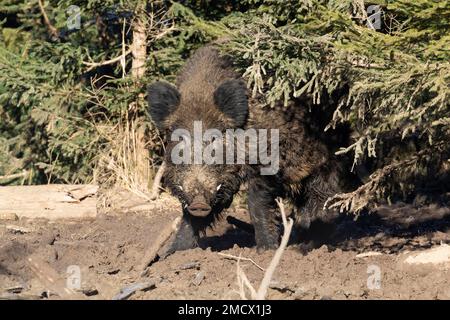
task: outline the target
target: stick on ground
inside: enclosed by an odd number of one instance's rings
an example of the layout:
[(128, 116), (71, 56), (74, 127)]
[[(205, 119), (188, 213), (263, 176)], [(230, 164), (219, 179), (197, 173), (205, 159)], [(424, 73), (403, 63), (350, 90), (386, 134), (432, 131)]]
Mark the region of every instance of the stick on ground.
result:
[(145, 253), (140, 266), (139, 270), (142, 270), (141, 276), (144, 276), (146, 274), (146, 270), (149, 265), (156, 257), (158, 252), (164, 245), (168, 241), (172, 234), (176, 232), (178, 229), (181, 221), (181, 217), (177, 217), (173, 222), (173, 223), (166, 227), (158, 236), (156, 240), (152, 245)]
[(219, 252), (218, 254), (228, 259), (230, 259), (238, 261), (248, 261), (250, 262), (258, 268), (263, 271), (265, 269), (260, 266), (253, 260), (252, 259), (238, 256), (236, 256), (229, 254), (221, 253)]
[(251, 284), (246, 276), (244, 272), (240, 267), (240, 258), (238, 261), (237, 273), (240, 292), (241, 298), (246, 299), (245, 288), (249, 289), (251, 299), (258, 300), (264, 300), (266, 296), (270, 283), (276, 268), (280, 261), (282, 255), (287, 245), (293, 225), (293, 221), (291, 218), (287, 219), (285, 211), (284, 206), (281, 199), (277, 199), (276, 201), (279, 206), (284, 228), (284, 231), (280, 245), (276, 251), (265, 273), (258, 290), (256, 291)]
[(156, 174), (154, 179), (151, 193), (150, 198), (152, 200), (154, 200), (158, 198), (160, 188), (161, 180), (163, 176), (166, 167), (166, 163), (167, 162), (163, 161)]

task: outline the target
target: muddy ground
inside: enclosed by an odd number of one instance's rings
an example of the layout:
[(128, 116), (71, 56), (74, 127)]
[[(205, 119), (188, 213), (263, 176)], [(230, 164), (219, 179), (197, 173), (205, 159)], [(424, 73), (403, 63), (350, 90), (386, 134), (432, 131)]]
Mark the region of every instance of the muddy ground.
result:
[[(202, 241), (201, 248), (176, 253), (151, 265), (146, 275), (141, 277), (139, 268), (144, 252), (157, 238), (161, 231), (178, 215), (176, 202), (163, 200), (163, 204), (142, 212), (126, 212), (119, 210), (100, 214), (95, 220), (72, 221), (18, 220), (14, 221), (0, 220), (0, 297), (4, 299), (58, 299), (62, 298), (109, 299), (118, 298), (120, 291), (137, 283), (142, 284), (144, 288), (133, 293), (127, 299), (240, 299), (236, 270), (236, 261), (218, 253), (244, 257), (253, 261), (240, 261), (241, 266), (252, 284), (257, 287), (264, 273), (258, 266), (266, 269), (274, 252), (257, 253), (251, 232), (237, 228), (226, 220), (228, 215), (248, 222), (245, 208), (230, 210), (214, 231), (208, 232), (208, 237)], [(267, 297), (271, 299), (450, 299), (450, 267), (449, 263), (411, 265), (403, 261), (412, 254), (450, 243), (450, 219), (441, 219), (405, 229), (384, 225), (371, 216), (358, 219), (344, 218), (336, 224), (337, 228), (332, 230), (321, 227), (313, 232), (313, 236), (305, 234), (304, 239), (316, 238), (317, 234), (326, 235), (326, 240), (306, 241), (300, 245), (291, 245), (285, 252), (273, 278)], [(68, 279), (77, 291), (78, 296), (71, 296), (50, 285), (67, 284)], [(42, 264), (43, 274), (30, 266), (30, 258)], [(77, 267), (80, 272), (80, 288), (73, 276)]]

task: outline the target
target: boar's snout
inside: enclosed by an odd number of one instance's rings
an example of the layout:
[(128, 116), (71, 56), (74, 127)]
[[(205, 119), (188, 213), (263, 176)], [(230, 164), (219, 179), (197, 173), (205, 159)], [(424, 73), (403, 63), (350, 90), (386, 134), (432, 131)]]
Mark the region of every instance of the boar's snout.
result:
[(211, 211), (211, 207), (206, 203), (206, 199), (202, 196), (196, 196), (191, 203), (187, 208), (188, 212), (192, 215), (198, 217), (206, 217)]

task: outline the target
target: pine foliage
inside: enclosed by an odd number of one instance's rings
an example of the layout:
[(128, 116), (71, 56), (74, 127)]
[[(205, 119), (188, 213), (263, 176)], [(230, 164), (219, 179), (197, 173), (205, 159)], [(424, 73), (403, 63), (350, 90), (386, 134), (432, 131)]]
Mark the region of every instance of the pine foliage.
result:
[[(345, 125), (353, 131), (349, 145), (341, 145), (337, 155), (353, 158), (352, 170), (358, 173), (364, 183), (354, 192), (338, 195), (326, 205), (355, 213), (382, 202), (413, 200), (420, 194), (431, 193), (444, 194), (450, 191), (450, 116), (449, 97), (450, 65), (449, 2), (436, 0), (399, 0), (395, 1), (329, 0), (280, 1), (272, 0), (221, 1), (199, 0), (171, 2), (138, 0), (106, 1), (93, 0), (79, 1), (60, 0), (46, 1), (2, 0), (0, 4), (0, 177), (0, 184), (105, 181), (110, 163), (105, 163), (105, 154), (111, 155), (118, 146), (113, 135), (131, 126), (147, 135), (150, 163), (158, 163), (162, 152), (160, 140), (154, 128), (146, 119), (145, 84), (160, 79), (173, 81), (176, 73), (193, 50), (208, 42), (216, 41), (224, 52), (230, 54), (246, 79), (252, 94), (263, 94), (269, 107), (280, 102), (286, 104), (294, 98), (310, 101), (312, 106), (332, 115), (327, 130)], [(136, 19), (144, 20), (147, 37), (147, 55), (144, 78), (135, 79), (131, 73), (132, 58), (133, 26)], [(70, 28), (77, 7), (80, 11), (80, 28)], [(368, 18), (368, 9), (378, 5), (379, 19)]]

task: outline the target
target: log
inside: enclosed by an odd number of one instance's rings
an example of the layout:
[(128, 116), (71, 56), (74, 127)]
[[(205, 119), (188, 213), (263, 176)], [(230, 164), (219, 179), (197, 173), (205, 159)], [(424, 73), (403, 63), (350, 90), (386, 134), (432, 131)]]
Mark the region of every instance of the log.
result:
[(181, 222), (181, 217), (177, 217), (170, 225), (166, 226), (158, 236), (156, 240), (151, 247), (146, 250), (143, 257), (140, 265), (138, 268), (139, 271), (141, 271), (141, 277), (146, 276), (148, 271), (147, 267), (150, 265), (157, 255), (159, 251), (169, 239), (173, 233), (177, 232), (178, 229)]
[(82, 218), (94, 218), (97, 214), (97, 202), (96, 195), (98, 191), (98, 186), (94, 185), (38, 185), (34, 186), (8, 186), (0, 187), (0, 215), (13, 214), (17, 215), (20, 219), (22, 217), (31, 218), (45, 218), (50, 220), (59, 219)]

